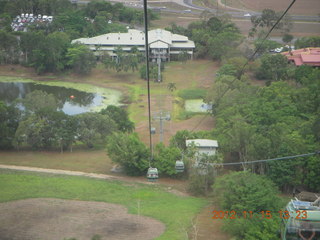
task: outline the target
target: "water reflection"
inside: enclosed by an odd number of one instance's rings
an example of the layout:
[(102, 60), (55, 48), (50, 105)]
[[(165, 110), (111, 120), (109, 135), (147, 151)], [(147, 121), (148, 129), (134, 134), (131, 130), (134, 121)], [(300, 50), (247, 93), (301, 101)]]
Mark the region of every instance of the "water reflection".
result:
[[(58, 105), (62, 107), (58, 110), (61, 110), (67, 114), (72, 115), (90, 111), (91, 108), (99, 105), (102, 103), (103, 97), (97, 94), (85, 92), (70, 88), (61, 87), (53, 86), (49, 86), (40, 84), (20, 82), (0, 82), (0, 100), (8, 104), (13, 102), (17, 99), (23, 99), (27, 94), (36, 90), (40, 90), (54, 95), (58, 102)], [(74, 98), (70, 98), (70, 96), (74, 96)]]

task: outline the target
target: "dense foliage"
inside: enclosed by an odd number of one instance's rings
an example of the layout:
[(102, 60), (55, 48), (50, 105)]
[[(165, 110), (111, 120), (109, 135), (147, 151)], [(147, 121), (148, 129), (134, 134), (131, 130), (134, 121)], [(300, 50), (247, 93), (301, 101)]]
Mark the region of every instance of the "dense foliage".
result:
[[(296, 155), (315, 151), (319, 149), (319, 142), (320, 100), (319, 96), (320, 88), (320, 69), (304, 66), (297, 68), (289, 68), (284, 63), (273, 65), (273, 59), (278, 59), (277, 55), (269, 55), (262, 59), (263, 67), (269, 82), (268, 86), (260, 87), (249, 84), (243, 76), (240, 81), (232, 75), (222, 75), (217, 78), (207, 100), (214, 103), (214, 112), (216, 120), (216, 127), (213, 132), (220, 144), (220, 150), (228, 155), (228, 161), (234, 161), (249, 162), (254, 160)], [(320, 162), (319, 156), (315, 156), (257, 164), (246, 164), (242, 166), (260, 174), (266, 174), (284, 190), (288, 191), (296, 185), (304, 185), (310, 190), (319, 191), (319, 178), (315, 177), (315, 172), (320, 170), (317, 166)], [(285, 78), (291, 79), (295, 82), (278, 81)], [(279, 80), (274, 83), (272, 79)]]
[[(72, 68), (76, 73), (83, 74), (88, 74), (96, 63), (96, 58), (93, 53), (83, 46), (71, 45), (71, 40), (83, 37), (89, 37), (112, 32), (127, 32), (126, 24), (143, 24), (143, 13), (141, 10), (128, 8), (120, 3), (111, 4), (105, 1), (92, 1), (83, 7), (80, 7), (67, 0), (44, 0), (18, 1), (0, 0), (0, 64), (25, 64), (23, 65), (34, 67), (38, 73), (49, 72), (60, 72)], [(27, 28), (27, 32), (13, 32), (10, 25), (14, 17), (21, 13), (33, 13), (35, 17), (37, 14), (46, 15), (52, 15), (53, 19), (52, 23), (32, 23)], [(150, 21), (158, 17), (151, 11), (148, 11)], [(128, 68), (137, 70), (137, 65), (132, 64)]]
[(118, 129), (119, 130), (123, 132), (131, 132), (133, 131), (135, 127), (133, 122), (129, 120), (129, 117), (127, 111), (121, 108), (111, 105), (110, 104), (107, 108), (100, 111), (100, 114), (109, 116), (116, 124)]
[(195, 42), (196, 46), (196, 55), (199, 57), (209, 57), (216, 60), (220, 60), (222, 57), (231, 56), (235, 53), (237, 46), (242, 42), (242, 37), (238, 28), (228, 19), (224, 19), (216, 17), (211, 17), (208, 21), (196, 22), (191, 23), (188, 27), (189, 37)]
[(313, 36), (309, 37), (303, 37), (295, 41), (295, 48), (297, 49), (301, 48), (314, 47), (320, 47), (320, 37), (318, 36)]
[(224, 57), (233, 56), (240, 53), (239, 52), (236, 47), (242, 42), (243, 38), (238, 27), (227, 18), (223, 16), (221, 17), (211, 17), (211, 19), (192, 22), (187, 29), (173, 24), (166, 29), (174, 33), (186, 35), (195, 42), (195, 56), (202, 58), (208, 57), (215, 60), (220, 60)]
[(107, 151), (109, 156), (113, 162), (117, 163), (122, 166), (126, 174), (131, 175), (141, 175), (146, 174), (149, 162), (150, 154), (146, 146), (141, 142), (136, 134), (119, 133), (115, 133), (108, 138), (107, 147)]
[(134, 125), (129, 119), (125, 110), (115, 106), (110, 106), (106, 109), (101, 110), (101, 113), (84, 113), (76, 115), (68, 115), (61, 111), (61, 104), (56, 100), (54, 96), (42, 91), (36, 90), (26, 95), (22, 101), (24, 108), (23, 112), (14, 105), (7, 106), (2, 102), (0, 102), (0, 117), (1, 121), (0, 132), (0, 149), (28, 147), (35, 149), (39, 149), (58, 148), (62, 151), (68, 148), (72, 148), (72, 145), (82, 143), (90, 148), (95, 147), (103, 147), (106, 143), (106, 138), (114, 132), (121, 131), (133, 131)]
[[(251, 22), (253, 26), (249, 34), (250, 36), (254, 36), (254, 34), (260, 31), (262, 31), (270, 29), (278, 20), (283, 13), (284, 12), (275, 12), (274, 10), (270, 9), (264, 9), (261, 14), (262, 15), (253, 15), (251, 18)], [(282, 20), (275, 26), (275, 29), (279, 29), (286, 33), (290, 31), (292, 27), (292, 25), (291, 18), (289, 14), (286, 14)]]
[[(247, 172), (234, 172), (217, 178), (213, 186), (214, 193), (222, 209), (229, 212), (234, 211), (237, 217), (233, 220), (230, 213), (226, 219), (224, 228), (237, 239), (253, 240), (254, 239), (258, 240), (277, 239), (277, 231), (280, 220), (278, 211), (281, 209), (283, 203), (277, 195), (277, 191), (273, 182), (265, 177)], [(268, 216), (269, 213), (272, 214)]]

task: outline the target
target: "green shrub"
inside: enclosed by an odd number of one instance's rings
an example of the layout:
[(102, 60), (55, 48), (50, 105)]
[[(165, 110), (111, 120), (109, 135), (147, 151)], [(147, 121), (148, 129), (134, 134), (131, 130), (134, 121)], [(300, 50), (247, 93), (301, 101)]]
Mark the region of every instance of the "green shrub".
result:
[[(234, 172), (217, 178), (213, 186), (215, 196), (216, 196), (220, 206), (225, 211), (233, 211), (237, 214), (235, 219), (225, 219), (224, 229), (238, 239), (253, 240), (260, 240), (277, 239), (277, 232), (279, 228), (279, 224), (280, 220), (278, 211), (282, 209), (283, 203), (281, 199), (277, 196), (278, 192), (273, 182), (264, 176), (253, 174), (249, 172)], [(271, 216), (266, 217), (262, 213), (262, 211), (270, 211)], [(252, 214), (247, 214), (244, 218), (244, 211)]]
[(168, 176), (172, 176), (177, 174), (175, 168), (175, 163), (177, 160), (181, 160), (182, 156), (180, 150), (176, 147), (171, 146), (167, 147), (162, 143), (156, 145), (155, 149), (154, 164), (157, 168), (159, 172), (159, 174)]
[(119, 164), (123, 167), (126, 174), (131, 175), (142, 175), (146, 173), (148, 166), (148, 160), (150, 156), (149, 152), (146, 146), (140, 140), (136, 134), (115, 133), (108, 138), (107, 149), (108, 154), (112, 161)]
[(253, 174), (249, 172), (234, 172), (218, 178), (213, 187), (215, 195), (217, 198), (221, 207), (225, 210), (233, 210), (237, 212), (248, 211), (258, 212), (267, 210), (272, 211), (276, 210), (276, 211), (280, 210), (282, 202), (280, 198), (277, 196), (278, 192), (273, 182), (264, 176)]

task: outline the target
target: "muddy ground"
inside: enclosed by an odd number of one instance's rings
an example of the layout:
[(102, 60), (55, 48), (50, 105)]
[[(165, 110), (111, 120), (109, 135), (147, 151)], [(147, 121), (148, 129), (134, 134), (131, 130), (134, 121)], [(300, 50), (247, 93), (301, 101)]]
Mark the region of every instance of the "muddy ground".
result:
[(30, 199), (7, 202), (8, 203), (0, 203), (0, 240), (62, 240), (72, 238), (79, 240), (88, 240), (97, 235), (101, 236), (101, 240), (124, 240), (135, 239), (144, 240), (153, 239), (159, 236), (164, 232), (165, 228), (164, 224), (151, 218), (137, 215), (128, 214), (126, 208), (120, 205), (98, 202), (93, 202), (69, 200), (40, 198), (38, 199)]

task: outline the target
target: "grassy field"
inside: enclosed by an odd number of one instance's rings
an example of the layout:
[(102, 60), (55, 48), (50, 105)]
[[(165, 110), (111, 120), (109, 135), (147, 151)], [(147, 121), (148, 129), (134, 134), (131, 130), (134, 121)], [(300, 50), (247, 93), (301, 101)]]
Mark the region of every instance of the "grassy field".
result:
[(139, 202), (141, 206), (139, 210), (141, 215), (152, 217), (163, 222), (166, 226), (165, 233), (158, 238), (166, 240), (171, 239), (185, 239), (186, 233), (190, 227), (193, 218), (204, 206), (208, 204), (207, 200), (191, 197), (180, 197), (167, 192), (159, 185), (147, 186), (140, 184), (131, 184), (114, 181), (108, 181), (98, 180), (81, 177), (59, 176), (55, 175), (35, 174), (3, 170), (0, 170), (0, 187), (1, 191), (0, 198), (0, 202), (4, 202), (30, 198), (54, 198), (78, 200), (89, 201), (96, 201), (121, 204), (128, 208), (128, 212), (134, 214), (138, 214), (137, 203)]
[(0, 164), (5, 164), (21, 166), (25, 166), (45, 168), (58, 169), (79, 171), (106, 174), (111, 174), (111, 169), (113, 164), (107, 155), (106, 150), (74, 150), (74, 152), (65, 152), (61, 155), (59, 152), (41, 151), (21, 151), (17, 152), (9, 151), (0, 151)]

